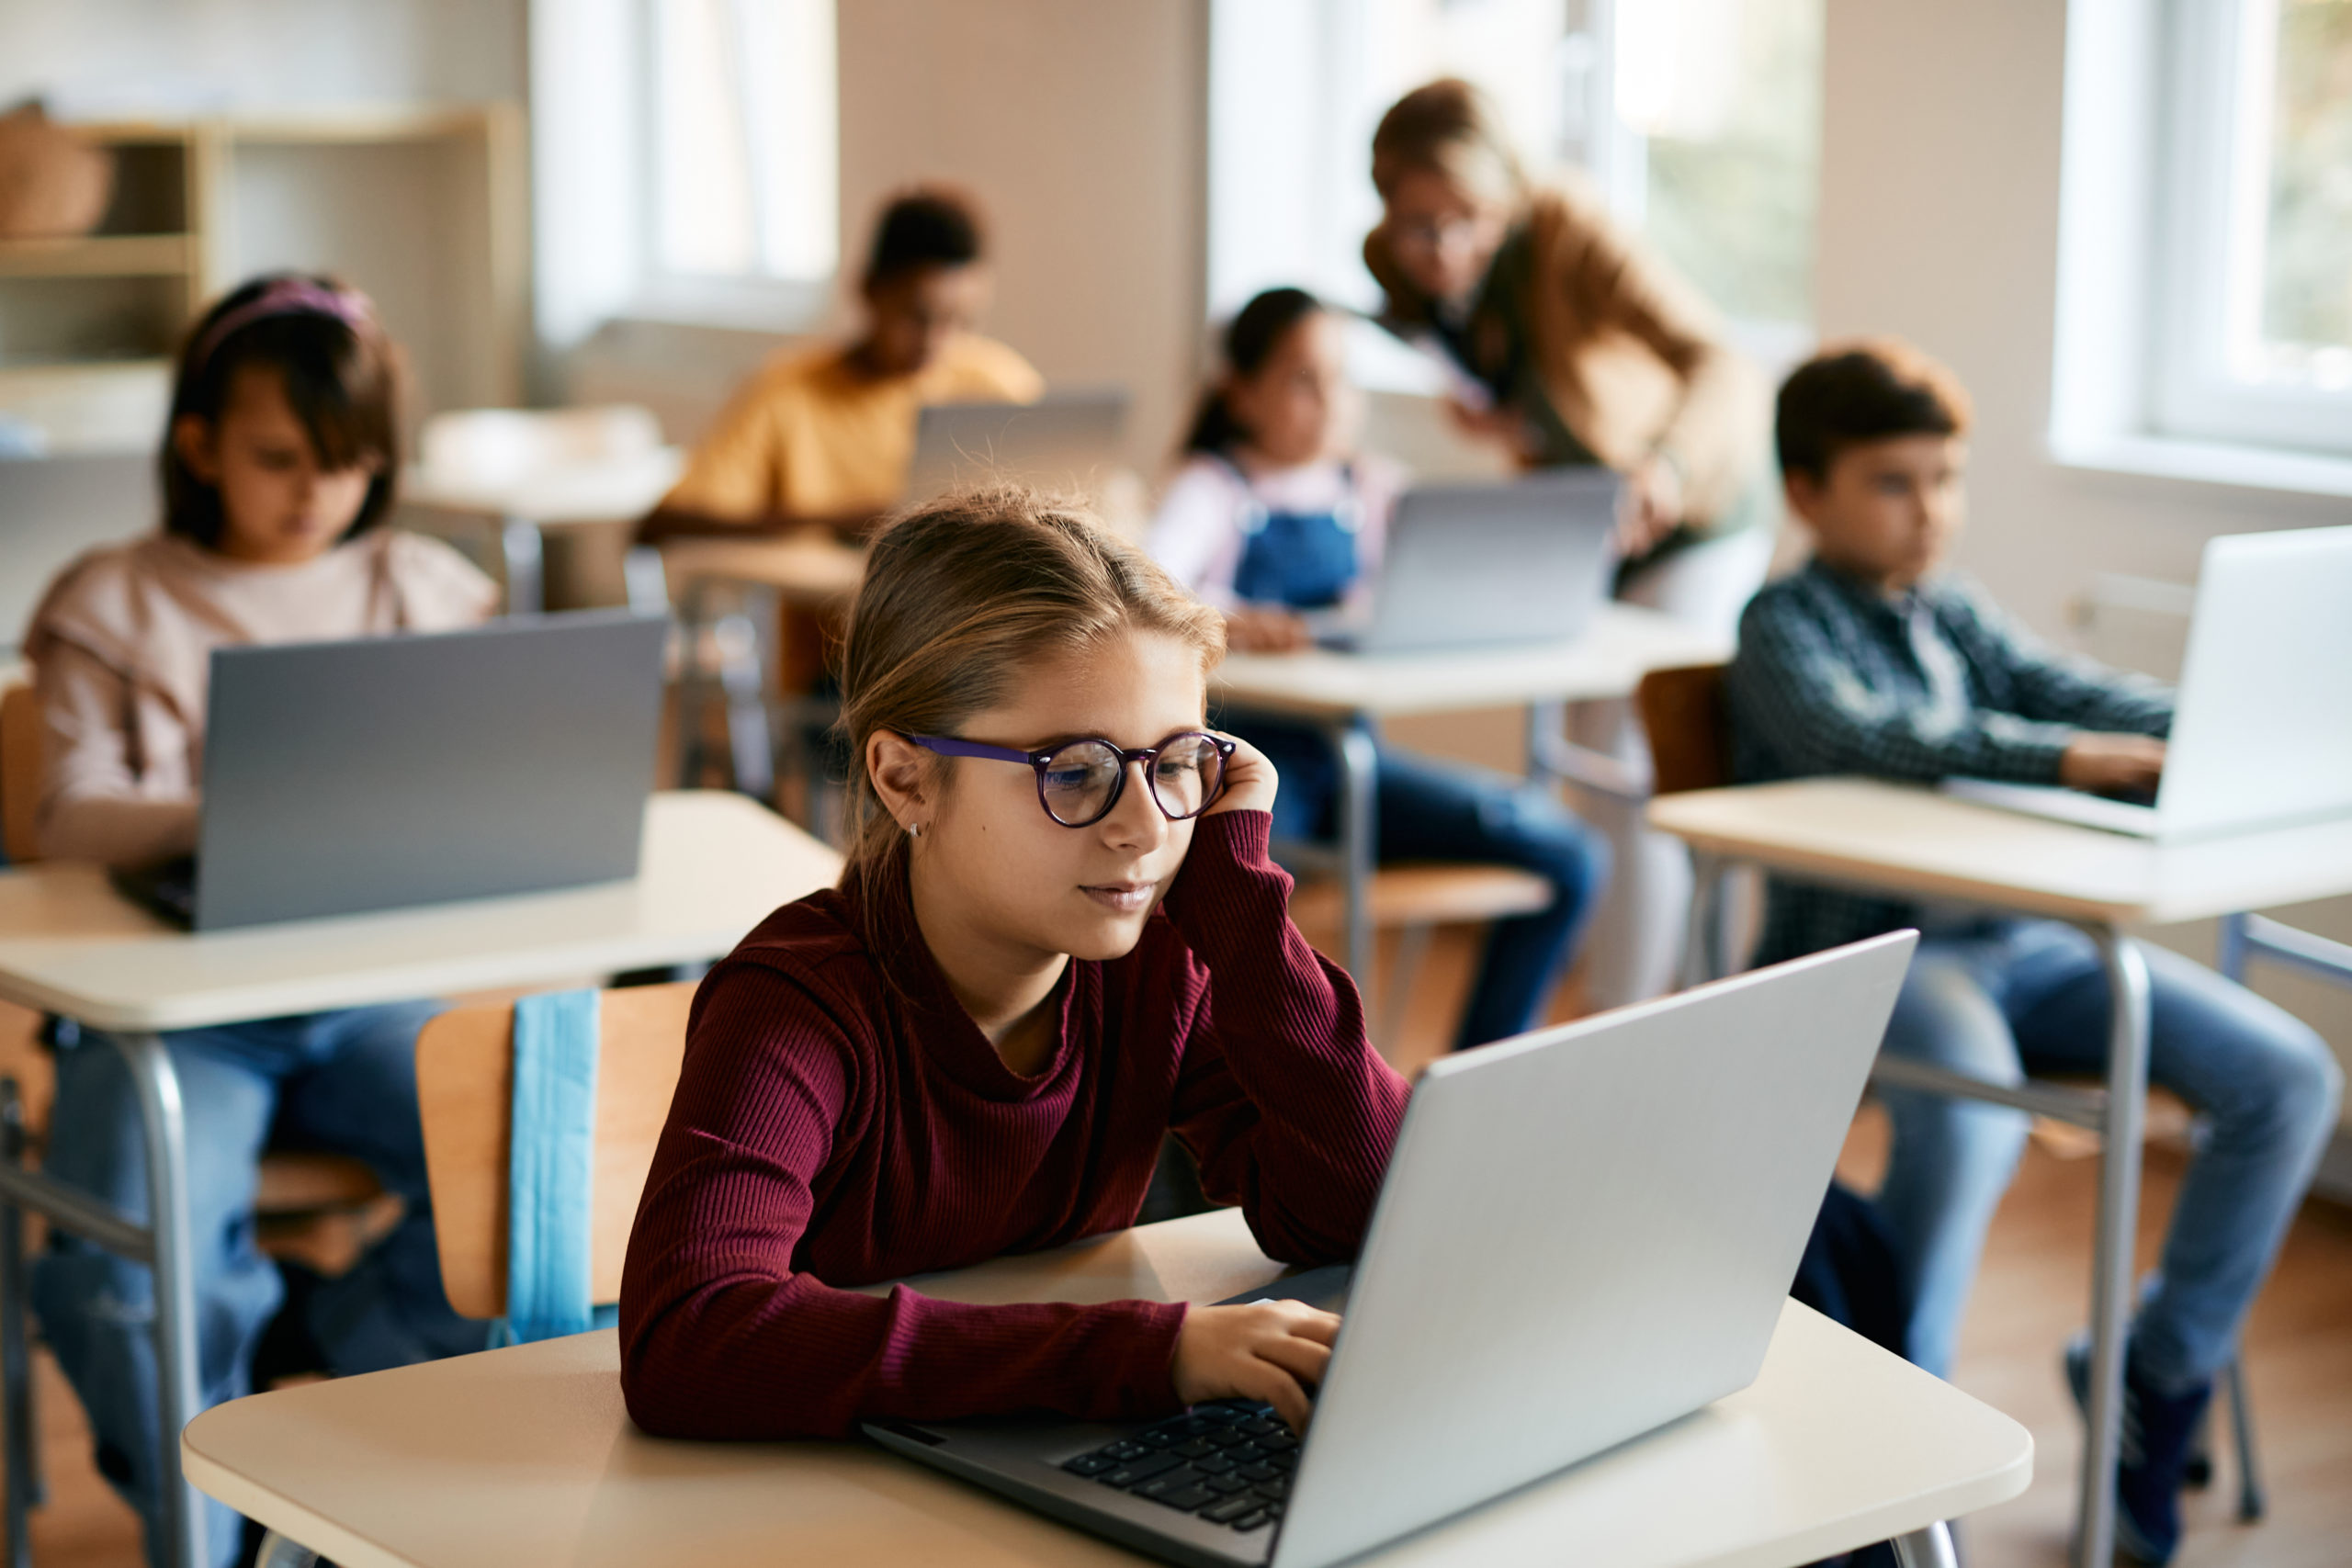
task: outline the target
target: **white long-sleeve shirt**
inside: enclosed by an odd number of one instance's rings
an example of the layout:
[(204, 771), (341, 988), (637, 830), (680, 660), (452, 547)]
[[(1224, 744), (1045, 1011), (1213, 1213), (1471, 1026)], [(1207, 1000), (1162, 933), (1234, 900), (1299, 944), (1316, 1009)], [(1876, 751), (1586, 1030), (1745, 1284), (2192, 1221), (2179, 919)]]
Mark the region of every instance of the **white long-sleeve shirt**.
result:
[(1248, 543), (1247, 525), (1259, 511), (1312, 513), (1331, 511), (1351, 502), (1359, 508), (1358, 575), (1348, 597), (1352, 600), (1368, 592), (1381, 565), (1386, 528), (1404, 479), (1402, 469), (1379, 457), (1360, 457), (1348, 464), (1329, 461), (1261, 472), (1245, 479), (1240, 469), (1223, 458), (1201, 455), (1190, 458), (1172, 479), (1163, 496), (1146, 545), (1152, 557), (1203, 601), (1223, 610), (1238, 604), (1233, 584)]

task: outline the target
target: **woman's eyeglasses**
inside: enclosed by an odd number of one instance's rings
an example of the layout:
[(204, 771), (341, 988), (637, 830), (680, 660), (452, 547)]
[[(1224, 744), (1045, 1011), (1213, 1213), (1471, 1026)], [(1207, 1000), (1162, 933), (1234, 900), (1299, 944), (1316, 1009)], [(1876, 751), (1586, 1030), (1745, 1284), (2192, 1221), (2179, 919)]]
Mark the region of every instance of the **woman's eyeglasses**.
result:
[(1069, 828), (1085, 828), (1104, 818), (1121, 799), (1131, 764), (1142, 763), (1148, 789), (1161, 813), (1172, 821), (1195, 818), (1217, 798), (1223, 787), (1226, 763), (1238, 744), (1204, 732), (1179, 732), (1148, 748), (1125, 750), (1104, 738), (1083, 738), (1042, 750), (1027, 750), (999, 747), (951, 737), (899, 734), (901, 739), (939, 754), (1023, 763), (1035, 770), (1039, 802), (1052, 820)]

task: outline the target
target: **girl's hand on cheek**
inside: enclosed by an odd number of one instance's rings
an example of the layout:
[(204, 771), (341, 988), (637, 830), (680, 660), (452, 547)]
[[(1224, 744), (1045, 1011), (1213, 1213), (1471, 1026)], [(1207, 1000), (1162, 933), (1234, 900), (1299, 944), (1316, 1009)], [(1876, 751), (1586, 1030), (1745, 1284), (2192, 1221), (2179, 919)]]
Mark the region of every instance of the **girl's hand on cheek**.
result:
[(1271, 761), (1246, 740), (1218, 732), (1220, 739), (1234, 740), (1237, 748), (1225, 765), (1223, 792), (1203, 813), (1204, 817), (1238, 810), (1271, 811), (1277, 795), (1279, 778)]
[(1294, 1431), (1304, 1432), (1312, 1410), (1309, 1387), (1321, 1382), (1340, 1325), (1340, 1317), (1295, 1301), (1276, 1300), (1233, 1305), (1198, 1306), (1189, 1309), (1176, 1344), (1170, 1376), (1177, 1394), (1187, 1405), (1230, 1396), (1267, 1402)]

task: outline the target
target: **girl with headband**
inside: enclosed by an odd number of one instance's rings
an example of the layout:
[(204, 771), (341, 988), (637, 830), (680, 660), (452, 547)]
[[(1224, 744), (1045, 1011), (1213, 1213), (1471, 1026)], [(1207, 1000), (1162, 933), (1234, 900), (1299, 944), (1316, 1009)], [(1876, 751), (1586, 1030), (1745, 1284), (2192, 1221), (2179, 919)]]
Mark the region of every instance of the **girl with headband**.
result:
[[(217, 303), (192, 332), (181, 356), (161, 456), (163, 528), (75, 560), (47, 591), (25, 638), (45, 722), (38, 833), (42, 854), (139, 869), (191, 854), (197, 840), (209, 652), (217, 647), (465, 627), (492, 612), (495, 586), (445, 544), (384, 528), (397, 475), (397, 353), (365, 297), (322, 277), (288, 275), (252, 281)], [(418, 1001), (165, 1033), (184, 1097), (204, 1405), (249, 1393), (265, 1329), (306, 1353), (265, 1373), (322, 1370), (345, 1374), (481, 1347), (485, 1332), (451, 1313), (440, 1286), (413, 1084), (413, 1041), (434, 1004)], [(61, 1235), (34, 1265), (33, 1294), (41, 1326), (91, 1418), (100, 1469), (141, 1515), (151, 1562), (167, 1562), (172, 1548), (160, 1529), (150, 1270)], [(352, 1270), (332, 1280), (274, 1265), (255, 1248), (253, 1213), (260, 1153), (271, 1139), (359, 1156), (406, 1205), (402, 1220)], [(144, 1224), (147, 1213), (137, 1097), (117, 1050), (68, 1028), (59, 1052), (45, 1169)], [(237, 1516), (204, 1502), (209, 1562), (233, 1563), (240, 1549)]]

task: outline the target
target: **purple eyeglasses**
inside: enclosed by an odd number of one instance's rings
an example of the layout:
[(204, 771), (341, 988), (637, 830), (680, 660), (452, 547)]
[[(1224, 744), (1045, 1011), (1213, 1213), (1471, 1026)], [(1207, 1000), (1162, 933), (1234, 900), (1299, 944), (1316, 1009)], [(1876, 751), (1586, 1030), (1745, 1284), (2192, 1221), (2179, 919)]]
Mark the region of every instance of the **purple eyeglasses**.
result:
[(900, 734), (900, 738), (939, 754), (1023, 763), (1034, 769), (1040, 805), (1053, 820), (1068, 828), (1083, 828), (1103, 819), (1122, 797), (1130, 764), (1145, 762), (1147, 786), (1159, 810), (1171, 821), (1195, 818), (1217, 798), (1222, 790), (1226, 762), (1238, 744), (1204, 732), (1190, 731), (1170, 736), (1152, 747), (1127, 750), (1102, 738), (1084, 738), (1034, 750), (1010, 749), (949, 737)]

